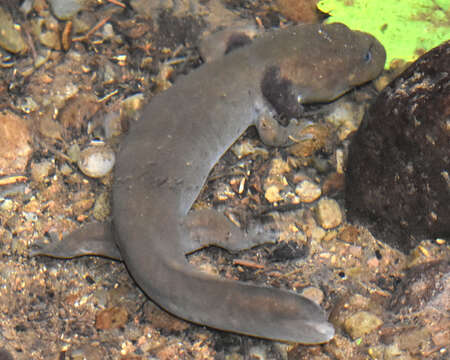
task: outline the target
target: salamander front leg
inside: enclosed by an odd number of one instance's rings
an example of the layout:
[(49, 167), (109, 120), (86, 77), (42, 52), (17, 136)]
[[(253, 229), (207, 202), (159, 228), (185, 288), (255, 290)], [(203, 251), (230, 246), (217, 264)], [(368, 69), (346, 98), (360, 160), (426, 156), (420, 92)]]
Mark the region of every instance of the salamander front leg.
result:
[(281, 125), (271, 114), (266, 113), (259, 116), (259, 117), (256, 123), (256, 127), (259, 135), (264, 144), (271, 146), (282, 147), (289, 146), (302, 141), (309, 140), (314, 136), (308, 133), (308, 128), (314, 124), (313, 122), (306, 120), (301, 120), (291, 119), (286, 127)]
[(239, 251), (263, 244), (276, 242), (277, 236), (273, 231), (268, 230), (261, 224), (254, 225), (246, 231), (242, 230), (230, 221), (224, 214), (213, 209), (203, 209), (190, 212), (183, 221), (183, 228), (189, 235), (189, 239), (185, 239), (188, 243), (185, 252), (189, 253), (208, 246), (215, 246), (223, 248), (232, 252)]

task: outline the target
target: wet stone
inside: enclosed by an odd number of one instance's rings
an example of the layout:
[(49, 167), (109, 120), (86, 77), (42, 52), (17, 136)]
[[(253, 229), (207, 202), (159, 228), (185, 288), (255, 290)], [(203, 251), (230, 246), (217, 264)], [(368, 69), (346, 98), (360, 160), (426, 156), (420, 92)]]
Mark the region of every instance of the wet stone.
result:
[(104, 357), (101, 352), (98, 348), (94, 346), (85, 345), (81, 347), (78, 347), (70, 351), (70, 359), (73, 360), (82, 360), (86, 359), (95, 360), (100, 360), (104, 358)]
[(126, 131), (126, 122), (130, 120), (136, 119), (139, 114), (139, 110), (142, 108), (145, 103), (145, 98), (143, 93), (138, 93), (128, 97), (122, 101), (120, 109), (120, 117), (118, 114), (110, 113), (108, 115), (105, 119), (104, 124), (105, 134), (106, 138), (119, 135)]
[(334, 228), (338, 226), (342, 223), (342, 213), (339, 204), (333, 199), (326, 198), (322, 198), (318, 203), (317, 210), (317, 219), (320, 225), (325, 229), (330, 229)]
[(288, 163), (282, 159), (280, 158), (276, 158), (271, 161), (271, 166), (268, 174), (275, 175), (287, 173), (288, 173), (292, 170), (291, 169)]
[(330, 134), (330, 130), (327, 126), (320, 124), (313, 123), (313, 124), (304, 127), (300, 127), (300, 130), (294, 133), (291, 137), (295, 140), (294, 144), (288, 147), (287, 151), (291, 154), (297, 157), (308, 157), (312, 156), (315, 152), (319, 150), (327, 147), (330, 143), (331, 139)]
[(50, 31), (48, 31), (41, 34), (40, 33), (39, 39), (42, 45), (43, 45), (51, 49), (57, 50), (61, 50), (61, 45), (59, 35), (58, 33)]
[(96, 199), (95, 203), (93, 213), (94, 218), (98, 221), (106, 221), (110, 215), (111, 210), (110, 207), (110, 202), (109, 195), (106, 191), (100, 194), (100, 196)]
[(115, 163), (115, 155), (113, 150), (108, 146), (98, 144), (100, 145), (93, 145), (83, 150), (80, 154), (80, 158), (78, 162), (78, 165), (81, 171), (86, 175), (93, 178), (99, 178), (104, 176), (110, 173)]
[(60, 20), (68, 20), (75, 16), (85, 5), (89, 1), (85, 0), (49, 0), (53, 14)]
[(266, 349), (262, 346), (254, 346), (249, 349), (249, 355), (251, 359), (260, 360), (264, 360), (268, 359), (268, 355)]
[(352, 133), (356, 131), (363, 117), (364, 111), (364, 107), (360, 106), (348, 101), (344, 97), (344, 99), (339, 100), (332, 106), (332, 110), (325, 117), (326, 122), (333, 125), (337, 130), (337, 135), (340, 141), (345, 139)]
[(60, 122), (65, 129), (70, 129), (80, 134), (82, 129), (87, 127), (87, 119), (93, 119), (100, 107), (96, 97), (89, 93), (82, 92), (67, 100), (60, 112), (59, 119)]
[(99, 312), (96, 317), (95, 325), (97, 329), (101, 329), (103, 330), (117, 328), (124, 326), (128, 319), (128, 314), (127, 310), (123, 307), (113, 307)]
[(284, 175), (278, 174), (274, 174), (267, 177), (264, 182), (265, 196), (266, 200), (272, 203), (284, 200), (283, 194), (288, 188), (288, 184), (287, 180)]
[(10, 52), (15, 53), (24, 53), (27, 49), (26, 43), (24, 41), (19, 30), (18, 31), (14, 25), (14, 21), (9, 13), (0, 6), (0, 47)]
[(312, 227), (310, 234), (312, 240), (316, 242), (318, 242), (322, 240), (325, 236), (326, 235), (326, 231), (322, 228), (318, 226), (313, 228)]
[(303, 289), (301, 294), (311, 300), (312, 300), (318, 304), (321, 304), (324, 298), (324, 294), (322, 290), (316, 287), (308, 287), (304, 289)]
[(265, 193), (265, 199), (271, 203), (277, 202), (283, 200), (282, 196), (280, 194), (280, 188), (276, 185), (270, 185), (267, 189)]
[(391, 360), (405, 358), (403, 354), (402, 358), (402, 353), (397, 344), (387, 346), (385, 345), (376, 345), (372, 346), (368, 349), (368, 353), (372, 359), (380, 359)]
[(409, 251), (425, 238), (450, 236), (450, 179), (449, 175), (450, 163), (450, 40), (421, 57), (386, 87), (370, 108), (350, 146), (346, 174), (346, 205), (350, 220), (362, 222), (380, 239), (404, 251)]
[(32, 149), (30, 145), (31, 137), (25, 120), (9, 112), (2, 112), (0, 115), (0, 176), (23, 172), (32, 153)]
[(54, 165), (51, 161), (45, 160), (44, 161), (33, 163), (31, 166), (31, 175), (33, 180), (37, 182), (44, 182), (47, 178), (54, 167)]
[(381, 319), (375, 315), (369, 312), (365, 311), (360, 311), (347, 318), (344, 323), (344, 327), (347, 332), (354, 340), (373, 331), (380, 327), (384, 323)]
[(103, 124), (104, 135), (105, 139), (110, 139), (116, 136), (118, 136), (122, 134), (124, 129), (122, 118), (119, 112), (108, 112), (104, 117), (102, 126)]
[(295, 192), (299, 197), (302, 202), (309, 203), (314, 201), (318, 199), (321, 195), (321, 191), (320, 186), (319, 187), (316, 183), (306, 180), (305, 180), (298, 184), (295, 190)]

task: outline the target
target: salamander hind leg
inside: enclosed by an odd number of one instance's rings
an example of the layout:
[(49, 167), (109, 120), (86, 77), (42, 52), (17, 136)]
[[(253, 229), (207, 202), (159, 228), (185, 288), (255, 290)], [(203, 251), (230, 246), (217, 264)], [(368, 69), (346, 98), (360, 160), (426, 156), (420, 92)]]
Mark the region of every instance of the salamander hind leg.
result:
[(120, 252), (115, 242), (114, 231), (112, 223), (91, 223), (78, 229), (64, 237), (62, 241), (53, 242), (41, 248), (31, 251), (30, 256), (46, 256), (58, 258), (72, 258), (89, 255), (100, 256), (122, 261)]
[(244, 231), (231, 222), (224, 214), (213, 209), (200, 209), (202, 210), (191, 211), (184, 220), (183, 226), (189, 235), (185, 245), (187, 253), (209, 246), (215, 246), (223, 248), (232, 252), (247, 249), (259, 245), (267, 243), (272, 243), (276, 241), (276, 234), (272, 231), (268, 230), (261, 224), (254, 225)]
[(251, 44), (254, 38), (258, 36), (262, 31), (251, 25), (244, 26), (242, 25), (238, 25), (226, 29), (217, 31), (202, 38), (198, 45), (200, 53), (204, 61), (210, 63), (241, 47)]

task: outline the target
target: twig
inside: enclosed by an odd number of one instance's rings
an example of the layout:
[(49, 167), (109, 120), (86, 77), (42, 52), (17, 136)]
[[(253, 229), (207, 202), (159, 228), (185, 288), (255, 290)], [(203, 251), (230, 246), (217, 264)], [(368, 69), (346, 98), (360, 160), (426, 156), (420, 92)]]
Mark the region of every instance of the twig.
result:
[(0, 179), (0, 186), (14, 184), (20, 182), (24, 182), (28, 180), (29, 179), (25, 176), (21, 175), (18, 175), (14, 176), (9, 176), (1, 178)]
[(126, 5), (117, 0), (109, 0), (107, 1), (115, 5), (119, 6), (123, 8), (126, 8)]
[(98, 23), (90, 30), (88, 31), (86, 35), (72, 39), (73, 42), (76, 42), (88, 40), (90, 36), (91, 36), (100, 28), (106, 23), (110, 20), (111, 16), (107, 16), (107, 17), (103, 19)]
[(264, 269), (265, 266), (261, 264), (256, 263), (252, 261), (241, 259), (237, 259), (233, 260), (233, 265), (241, 265), (250, 268), (260, 269)]
[(27, 28), (23, 27), (24, 31), (26, 36), (27, 42), (30, 48), (33, 60), (33, 63), (36, 63), (37, 58), (37, 54), (32, 37), (31, 37), (30, 33)]

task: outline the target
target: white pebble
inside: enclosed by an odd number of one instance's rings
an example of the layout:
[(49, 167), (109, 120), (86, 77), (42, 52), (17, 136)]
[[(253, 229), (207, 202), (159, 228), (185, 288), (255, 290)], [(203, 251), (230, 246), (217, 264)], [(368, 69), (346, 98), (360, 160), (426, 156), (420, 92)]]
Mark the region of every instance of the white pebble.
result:
[(321, 188), (315, 183), (308, 180), (303, 180), (301, 183), (296, 186), (295, 192), (299, 197), (301, 201), (301, 202), (310, 203), (318, 199), (321, 195)]
[(80, 154), (78, 165), (81, 171), (86, 175), (93, 178), (99, 178), (104, 176), (108, 174), (112, 169), (115, 163), (115, 155), (113, 150), (109, 146), (101, 144), (102, 145), (92, 145), (83, 150)]

